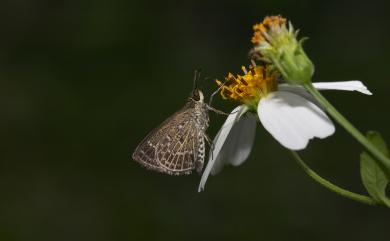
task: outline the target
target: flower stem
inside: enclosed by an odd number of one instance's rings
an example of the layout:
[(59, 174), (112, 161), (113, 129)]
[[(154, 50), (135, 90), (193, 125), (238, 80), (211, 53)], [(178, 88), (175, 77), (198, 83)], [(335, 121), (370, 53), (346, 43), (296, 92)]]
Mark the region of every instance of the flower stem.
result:
[(332, 183), (325, 179), (320, 176), (306, 165), (297, 152), (293, 151), (291, 151), (292, 155), (296, 161), (299, 166), (305, 171), (305, 173), (317, 182), (326, 188), (340, 195), (365, 204), (371, 205), (375, 205), (376, 203), (373, 199), (367, 196), (355, 193), (342, 188)]
[(337, 111), (335, 107), (329, 103), (325, 97), (310, 83), (305, 85), (304, 86), (308, 92), (314, 96), (315, 98), (330, 115), (342, 126), (359, 142), (363, 145), (368, 152), (373, 155), (375, 161), (383, 170), (390, 179), (390, 159), (388, 158), (370, 142), (367, 138), (348, 121), (341, 113)]

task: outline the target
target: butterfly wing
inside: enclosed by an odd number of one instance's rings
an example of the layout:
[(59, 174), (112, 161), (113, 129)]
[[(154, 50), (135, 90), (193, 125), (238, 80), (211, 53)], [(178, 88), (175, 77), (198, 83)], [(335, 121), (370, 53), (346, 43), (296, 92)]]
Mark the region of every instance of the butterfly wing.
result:
[(156, 171), (173, 175), (189, 174), (195, 167), (198, 171), (202, 169), (205, 149), (204, 140), (204, 134), (203, 129), (199, 129), (193, 114), (195, 109), (186, 107), (175, 113), (165, 121), (157, 128), (152, 131), (148, 135), (139, 145), (133, 154), (133, 159), (145, 167)]

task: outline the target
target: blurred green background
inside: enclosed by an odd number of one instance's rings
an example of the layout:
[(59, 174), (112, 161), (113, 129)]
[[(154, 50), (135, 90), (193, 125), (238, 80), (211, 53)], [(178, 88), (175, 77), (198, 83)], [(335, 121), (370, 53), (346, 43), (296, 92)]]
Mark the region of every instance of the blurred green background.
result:
[[(337, 196), (315, 183), (302, 172), (288, 153), (259, 126), (254, 150), (247, 162), (238, 168), (228, 167), (218, 176), (209, 179), (205, 192), (197, 193), (200, 175), (177, 177), (163, 175), (145, 170), (130, 159), (131, 153), (146, 134), (183, 105), (191, 89), (194, 68), (203, 68), (203, 76), (222, 78), (229, 72), (240, 72), (240, 66), (248, 64), (247, 52), (250, 47), (251, 26), (268, 14), (282, 14), (301, 29), (301, 36), (310, 36), (305, 48), (316, 65), (315, 81), (362, 80), (375, 95), (369, 96), (347, 92), (325, 92), (326, 96), (361, 130), (377, 129), (390, 141), (389, 87), (390, 29), (390, 3), (375, 1), (290, 1), (286, 0), (205, 2), (193, 1), (154, 1), (103, 0), (85, 1), (14, 0), (0, 3), (0, 151), (0, 241), (163, 240), (279, 240), (342, 241), (389, 240), (389, 210), (381, 207), (371, 207)], [(302, 154), (312, 168), (339, 185), (360, 193), (365, 193), (359, 177), (359, 155), (361, 147), (339, 126), (335, 135), (323, 141), (314, 140)], [(214, 136), (225, 117), (211, 114), (210, 136)], [(216, 97), (215, 106), (227, 112), (234, 106)], [(207, 97), (216, 87), (211, 79), (204, 84)]]

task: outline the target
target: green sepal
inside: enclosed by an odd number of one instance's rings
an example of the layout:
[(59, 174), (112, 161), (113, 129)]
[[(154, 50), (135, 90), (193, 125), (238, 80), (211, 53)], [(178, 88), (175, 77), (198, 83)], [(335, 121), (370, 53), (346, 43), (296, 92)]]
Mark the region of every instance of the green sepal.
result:
[(301, 46), (302, 47), (305, 42), (309, 40), (309, 37), (305, 37), (301, 38), (298, 42), (299, 46)]
[[(360, 171), (363, 184), (370, 195), (376, 202), (381, 203), (390, 208), (390, 199), (386, 195), (386, 188), (390, 180), (382, 169), (383, 167), (379, 166), (375, 161), (372, 156), (366, 152), (362, 152), (360, 156)], [(381, 136), (379, 132), (369, 131), (367, 134), (367, 139), (384, 154), (389, 158), (389, 151), (385, 142)]]

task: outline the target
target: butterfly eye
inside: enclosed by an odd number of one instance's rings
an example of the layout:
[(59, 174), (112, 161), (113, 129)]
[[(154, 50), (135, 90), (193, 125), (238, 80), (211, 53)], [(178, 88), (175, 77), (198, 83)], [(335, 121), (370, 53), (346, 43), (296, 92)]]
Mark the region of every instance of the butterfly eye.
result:
[(196, 100), (194, 101), (199, 101), (200, 99), (200, 95), (198, 90), (194, 90), (192, 93), (192, 99)]

